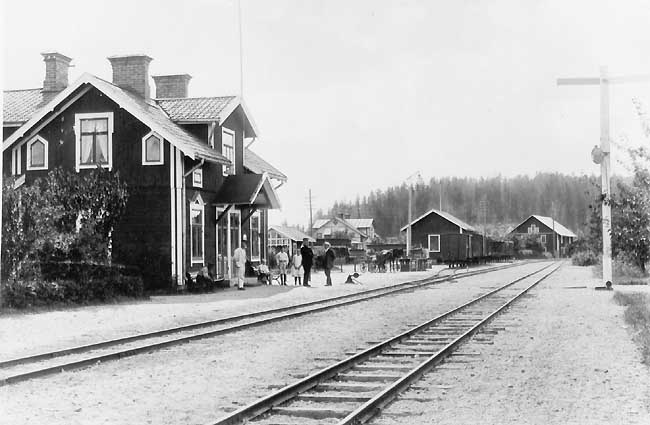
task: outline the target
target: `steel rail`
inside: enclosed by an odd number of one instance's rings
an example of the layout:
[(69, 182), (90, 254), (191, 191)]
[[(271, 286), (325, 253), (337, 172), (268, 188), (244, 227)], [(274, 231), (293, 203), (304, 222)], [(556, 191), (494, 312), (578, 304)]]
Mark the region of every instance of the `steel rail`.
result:
[(192, 341), (216, 336), (265, 325), (271, 323), (348, 305), (451, 280), (463, 278), (519, 266), (528, 263), (523, 263), (478, 270), (462, 274), (442, 277), (433, 277), (355, 293), (313, 301), (306, 303), (256, 312), (153, 332), (131, 336), (78, 347), (11, 360), (0, 363), (0, 369), (17, 365), (33, 363), (62, 356), (81, 353), (135, 341), (178, 333), (202, 327), (214, 326), (260, 316), (304, 308), (319, 304), (334, 303), (279, 315), (250, 322), (159, 342), (91, 357), (67, 363), (60, 364), (10, 376), (0, 379), (0, 387), (18, 382), (85, 367), (108, 361), (115, 360)]
[(306, 377), (292, 384), (286, 386), (260, 399), (229, 414), (211, 425), (230, 425), (244, 423), (281, 404), (293, 398), (297, 395), (311, 389), (345, 371), (350, 369), (355, 365), (375, 356), (393, 344), (397, 343), (446, 318), (469, 306), (479, 302), (502, 290), (507, 288), (527, 278), (545, 270), (554, 264), (549, 264), (535, 271), (506, 284), (437, 316), (398, 335), (390, 338), (350, 357)]
[(560, 268), (561, 265), (552, 270), (517, 294), (454, 340), (439, 351), (427, 359), (407, 374), (386, 388), (340, 421), (337, 425), (352, 425), (363, 424), (375, 416), (388, 404), (394, 400), (398, 395), (409, 387), (414, 382), (418, 380), (431, 369), (441, 362), (455, 350), (457, 346), (473, 335), (483, 326), (490, 321), (503, 310)]

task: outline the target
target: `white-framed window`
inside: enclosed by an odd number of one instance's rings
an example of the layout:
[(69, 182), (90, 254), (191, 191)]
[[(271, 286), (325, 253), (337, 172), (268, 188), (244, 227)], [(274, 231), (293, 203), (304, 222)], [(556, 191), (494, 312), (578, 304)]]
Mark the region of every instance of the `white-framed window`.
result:
[(540, 238), (542, 244), (546, 244), (547, 240), (545, 233), (544, 235), (543, 233), (540, 237)]
[(428, 237), (428, 248), (429, 252), (440, 252), (440, 235), (438, 234), (429, 234)]
[(48, 141), (39, 136), (35, 136), (34, 138), (27, 142), (26, 146), (27, 152), (27, 161), (26, 168), (28, 171), (33, 170), (44, 170), (48, 169)]
[(251, 260), (260, 260), (261, 242), (261, 234), (260, 230), (261, 222), (260, 212), (256, 211), (250, 218), (250, 240)]
[(190, 208), (190, 220), (191, 230), (190, 234), (191, 252), (191, 264), (204, 264), (204, 225), (205, 219), (204, 215), (205, 205), (199, 194), (196, 200), (191, 203)]
[(224, 127), (222, 130), (222, 154), (231, 161), (232, 164), (229, 166), (223, 166), (223, 175), (234, 175), (236, 172), (235, 166), (236, 162), (235, 151), (235, 132)]
[(18, 175), (22, 174), (22, 160), (21, 145), (17, 145), (19, 146), (13, 148), (12, 151), (12, 174), (14, 175)]
[(192, 180), (194, 188), (195, 187), (202, 188), (203, 180), (203, 175), (202, 168), (197, 168), (199, 169), (194, 170), (192, 176)]
[(164, 151), (163, 138), (153, 131), (142, 137), (142, 165), (164, 165)]
[(533, 224), (531, 224), (528, 228), (527, 230), (528, 234), (538, 234), (539, 232), (539, 228), (537, 225)]
[(96, 168), (98, 165), (105, 168), (112, 169), (112, 145), (113, 123), (113, 112), (106, 112), (104, 113), (85, 113), (75, 114), (75, 133), (76, 145), (75, 160), (76, 170), (92, 168)]

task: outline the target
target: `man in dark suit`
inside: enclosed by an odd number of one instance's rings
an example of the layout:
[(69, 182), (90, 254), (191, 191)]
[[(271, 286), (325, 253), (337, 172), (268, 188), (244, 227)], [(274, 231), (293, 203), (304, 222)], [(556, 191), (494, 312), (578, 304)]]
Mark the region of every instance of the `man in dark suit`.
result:
[(331, 245), (329, 242), (325, 242), (324, 245), (325, 250), (324, 257), (324, 270), (326, 277), (326, 286), (332, 286), (331, 276), (330, 275), (331, 271), (334, 266), (334, 261), (336, 257), (335, 252), (331, 249)]
[(311, 279), (310, 274), (313, 262), (313, 257), (314, 255), (312, 250), (309, 246), (309, 238), (304, 238), (300, 251), (302, 259), (302, 263), (304, 274), (303, 286), (311, 286), (309, 283)]

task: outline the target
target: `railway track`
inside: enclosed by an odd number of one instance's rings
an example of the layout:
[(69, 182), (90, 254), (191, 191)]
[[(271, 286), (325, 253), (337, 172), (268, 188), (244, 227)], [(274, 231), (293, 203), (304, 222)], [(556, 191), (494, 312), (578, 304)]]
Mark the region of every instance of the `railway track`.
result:
[(407, 282), (310, 302), (207, 321), (104, 341), (18, 358), (0, 361), (0, 386), (85, 367), (134, 355), (145, 353), (195, 340), (217, 336), (301, 316), (411, 290), (455, 279), (465, 278), (526, 264), (526, 263), (499, 266), (473, 271), (458, 275), (431, 277), (417, 281)]
[(555, 264), (546, 266), (532, 273), (496, 288), (464, 304), (324, 369), (235, 411), (217, 421), (214, 425), (228, 425), (246, 423), (264, 425), (329, 424), (346, 425), (366, 423), (413, 383), (441, 362), (462, 344), (512, 303), (561, 267)]

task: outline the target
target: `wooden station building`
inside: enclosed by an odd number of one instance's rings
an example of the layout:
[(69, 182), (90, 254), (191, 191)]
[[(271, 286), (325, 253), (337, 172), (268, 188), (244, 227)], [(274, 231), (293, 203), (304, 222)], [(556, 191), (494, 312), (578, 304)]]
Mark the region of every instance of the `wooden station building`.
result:
[(144, 54), (108, 57), (112, 67), (112, 83), (87, 73), (68, 85), (68, 69), (72, 59), (56, 52), (43, 54), (46, 71), (42, 88), (4, 91), (3, 162), (5, 174), (16, 176), (27, 185), (58, 166), (83, 173), (98, 166), (118, 172), (128, 186), (129, 198), (123, 218), (113, 233), (113, 262), (139, 266), (148, 288), (168, 288), (170, 279), (174, 287), (183, 288), (185, 274), (208, 267), (217, 279), (230, 280), (233, 252), (242, 239), (249, 241), (248, 256), (255, 262), (266, 256), (268, 220), (266, 211), (280, 206), (276, 190), (287, 177), (244, 146), (245, 140), (257, 137), (259, 132), (243, 99), (237, 96), (188, 98), (189, 74), (153, 76), (157, 95), (152, 98), (149, 85), (149, 65), (152, 59)]

